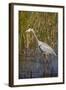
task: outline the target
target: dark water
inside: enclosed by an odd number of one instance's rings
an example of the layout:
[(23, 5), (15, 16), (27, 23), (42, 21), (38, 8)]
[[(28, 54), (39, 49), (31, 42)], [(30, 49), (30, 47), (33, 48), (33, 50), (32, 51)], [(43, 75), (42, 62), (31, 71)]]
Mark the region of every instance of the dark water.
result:
[(50, 55), (48, 55), (47, 60), (45, 56), (45, 55), (42, 54), (38, 48), (35, 49), (37, 50), (29, 49), (25, 50), (25, 54), (24, 55), (20, 55), (19, 58), (20, 59), (19, 66), (19, 79), (32, 78), (36, 78), (51, 77), (57, 77), (58, 75), (58, 56)]

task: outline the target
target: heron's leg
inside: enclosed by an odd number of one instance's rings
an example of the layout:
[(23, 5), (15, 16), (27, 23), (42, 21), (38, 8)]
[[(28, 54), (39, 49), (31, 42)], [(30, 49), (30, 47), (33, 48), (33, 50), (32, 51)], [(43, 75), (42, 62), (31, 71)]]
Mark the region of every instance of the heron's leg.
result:
[(47, 61), (48, 59), (48, 54), (45, 54), (45, 57)]
[(48, 63), (49, 65), (48, 58), (48, 54), (45, 54), (45, 77), (48, 77), (48, 65), (49, 67)]

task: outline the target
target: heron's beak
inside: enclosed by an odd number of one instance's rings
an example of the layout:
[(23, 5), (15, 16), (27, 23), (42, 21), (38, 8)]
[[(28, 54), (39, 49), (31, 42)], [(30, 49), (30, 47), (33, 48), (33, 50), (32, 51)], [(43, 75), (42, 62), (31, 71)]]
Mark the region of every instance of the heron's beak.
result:
[(24, 32), (28, 33), (31, 32), (27, 30)]
[(29, 31), (26, 30), (25, 32), (27, 33)]

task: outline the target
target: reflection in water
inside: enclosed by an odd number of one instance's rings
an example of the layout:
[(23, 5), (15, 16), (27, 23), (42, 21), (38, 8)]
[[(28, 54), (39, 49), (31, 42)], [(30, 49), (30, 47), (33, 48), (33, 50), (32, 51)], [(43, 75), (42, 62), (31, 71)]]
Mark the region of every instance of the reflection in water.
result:
[(39, 48), (34, 49), (36, 50), (32, 49), (26, 49), (25, 48), (24, 53), (22, 53), (19, 57), (19, 61), (20, 59), (19, 64), (19, 79), (21, 79), (25, 78), (23, 79), (28, 78), (34, 78), (49, 77), (57, 77), (58, 75), (58, 56), (50, 55), (48, 55), (48, 59), (47, 61), (44, 55), (42, 55), (42, 54), (39, 49)]

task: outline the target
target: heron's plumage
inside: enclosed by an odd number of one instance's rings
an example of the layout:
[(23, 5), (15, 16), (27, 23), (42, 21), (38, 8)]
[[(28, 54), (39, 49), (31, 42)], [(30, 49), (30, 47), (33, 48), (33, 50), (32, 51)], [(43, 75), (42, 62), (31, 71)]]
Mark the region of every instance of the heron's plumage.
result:
[(38, 44), (38, 46), (43, 53), (48, 54), (54, 54), (56, 57), (56, 54), (52, 48), (47, 44), (41, 41), (39, 41), (33, 29), (29, 28), (26, 32), (32, 32), (34, 36), (35, 37)]
[(38, 45), (43, 52), (44, 53), (50, 54), (54, 54), (56, 57), (56, 54), (52, 48), (47, 44), (41, 41), (38, 41)]

